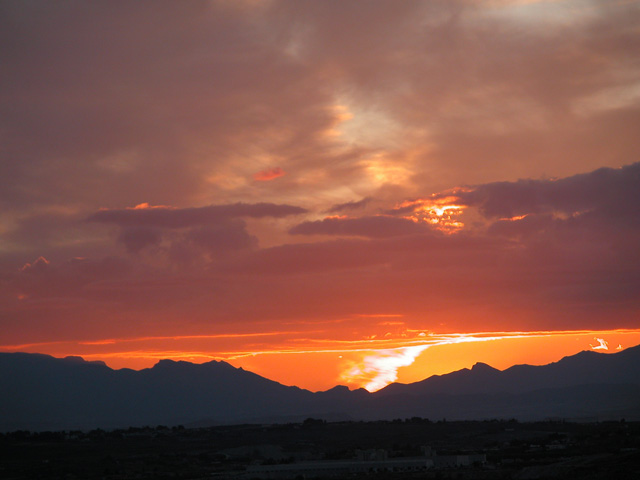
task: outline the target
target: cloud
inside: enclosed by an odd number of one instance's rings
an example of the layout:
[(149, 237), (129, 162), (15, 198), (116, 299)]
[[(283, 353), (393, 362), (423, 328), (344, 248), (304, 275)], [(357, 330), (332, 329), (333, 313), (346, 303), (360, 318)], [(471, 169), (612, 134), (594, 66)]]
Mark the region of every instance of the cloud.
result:
[(284, 176), (286, 173), (282, 168), (278, 167), (269, 168), (258, 172), (253, 175), (254, 180), (259, 181), (269, 181)]
[(305, 209), (288, 205), (280, 205), (268, 203), (248, 204), (241, 203), (180, 209), (166, 206), (150, 206), (146, 202), (133, 208), (121, 209), (103, 209), (90, 215), (85, 221), (99, 223), (114, 224), (122, 227), (118, 240), (124, 244), (129, 252), (137, 253), (149, 246), (159, 246), (164, 239), (169, 242), (169, 259), (190, 263), (195, 260), (199, 252), (206, 252), (210, 255), (217, 256), (224, 252), (257, 247), (258, 239), (246, 231), (246, 224), (240, 217), (260, 219), (265, 217), (278, 218), (305, 213)]
[(608, 350), (608, 343), (605, 339), (595, 337), (595, 339), (598, 343), (597, 347), (590, 344), (590, 345), (593, 350)]
[[(39, 257), (36, 261), (28, 263), (17, 271), (7, 276), (6, 287), (16, 296), (22, 295), (30, 300), (29, 304), (31, 309), (41, 301), (42, 309), (47, 310), (47, 301), (74, 303), (81, 303), (90, 306), (96, 299), (87, 294), (87, 289), (93, 284), (125, 279), (133, 269), (130, 263), (120, 258), (108, 257), (98, 260), (83, 258), (74, 258), (58, 263)], [(98, 302), (92, 305), (98, 310), (103, 306)], [(55, 316), (53, 309), (50, 316)]]
[[(88, 208), (129, 206), (146, 199), (154, 204), (199, 205), (214, 201), (259, 201), (273, 185), (251, 181), (252, 176), (269, 164), (297, 173), (278, 180), (278, 201), (295, 204), (300, 197), (322, 199), (321, 210), (357, 197), (376, 195), (379, 187), (399, 182), (402, 189), (436, 191), (459, 183), (476, 184), (495, 180), (565, 175), (588, 168), (625, 162), (638, 151), (637, 128), (640, 112), (632, 94), (637, 77), (634, 46), (638, 45), (638, 8), (632, 4), (601, 2), (574, 11), (545, 4), (544, 15), (523, 15), (507, 5), (464, 1), (404, 2), (401, 8), (386, 1), (370, 1), (367, 9), (330, 3), (300, 6), (293, 2), (270, 2), (232, 7), (225, 1), (196, 2), (184, 8), (169, 3), (156, 7), (152, 17), (144, 5), (129, 8), (107, 2), (58, 8), (39, 1), (3, 7), (0, 26), (4, 48), (1, 60), (9, 72), (3, 79), (1, 131), (6, 132), (5, 152), (15, 161), (0, 162), (0, 201), (9, 210), (71, 202)], [(82, 38), (87, 25), (92, 25), (97, 37), (73, 43), (69, 38)], [(393, 168), (406, 174), (401, 183), (392, 174)], [(353, 118), (345, 121), (345, 108)]]
[[(243, 189), (247, 200), (261, 196), (247, 179), (264, 164), (263, 157), (271, 153), (280, 158), (303, 157), (316, 160), (328, 151), (321, 133), (331, 128), (334, 116), (327, 107), (333, 100), (332, 92), (312, 79), (316, 72), (292, 60), (284, 51), (290, 35), (273, 36), (279, 13), (267, 5), (254, 9), (230, 7), (228, 1), (198, 2), (182, 8), (167, 3), (154, 9), (152, 18), (144, 5), (130, 8), (104, 3), (54, 8), (38, 0), (29, 6), (3, 6), (0, 28), (3, 42), (12, 46), (2, 52), (2, 64), (12, 65), (10, 77), (3, 77), (2, 88), (12, 92), (11, 98), (3, 98), (1, 127), (12, 140), (5, 151), (20, 161), (0, 163), (0, 183), (8, 174), (14, 181), (1, 185), (0, 200), (7, 204), (47, 205), (54, 198), (77, 198), (82, 204), (107, 205), (118, 197), (117, 204), (133, 204), (143, 197), (153, 203), (190, 204), (205, 197), (210, 200), (228, 192), (229, 184)], [(69, 38), (79, 38), (89, 23), (102, 41), (69, 42)], [(44, 174), (49, 181), (36, 188)], [(64, 26), (70, 37), (60, 34)], [(167, 189), (167, 178), (171, 178), (171, 188)], [(237, 33), (252, 31), (251, 35)]]
[(128, 226), (123, 228), (118, 238), (118, 240), (125, 244), (126, 247), (130, 252), (137, 253), (144, 248), (151, 245), (157, 245), (160, 243), (162, 234), (161, 230), (157, 228), (145, 226)]
[(225, 219), (213, 224), (184, 228), (177, 232), (170, 230), (164, 230), (158, 227), (141, 226), (137, 227), (122, 227), (118, 240), (124, 244), (130, 253), (137, 253), (149, 246), (159, 246), (164, 242), (169, 260), (184, 264), (192, 263), (203, 260), (202, 255), (206, 254), (210, 259), (235, 251), (258, 248), (258, 239), (254, 236), (249, 234), (246, 229), (246, 223), (240, 219)]
[(497, 220), (489, 226), (489, 233), (498, 235), (502, 235), (510, 237), (526, 237), (531, 238), (539, 232), (554, 228), (554, 218), (552, 214), (528, 214), (522, 216), (510, 219), (505, 219)]
[[(358, 313), (396, 312), (417, 329), (610, 327), (637, 324), (640, 259), (638, 163), (632, 164), (640, 150), (640, 105), (637, 93), (640, 8), (633, 2), (548, 2), (535, 6), (463, 1), (399, 2), (372, 0), (365, 9), (357, 2), (236, 2), (220, 1), (126, 5), (116, 2), (35, 2), (2, 2), (0, 8), (1, 75), (0, 122), (0, 310), (4, 335), (54, 337), (115, 329), (140, 332), (177, 324), (203, 332), (221, 325), (339, 320)], [(267, 164), (291, 173), (271, 182), (252, 180)], [(452, 186), (472, 186), (455, 192), (460, 210), (440, 212)], [(298, 204), (314, 212), (347, 213), (350, 217), (318, 220)], [(451, 236), (433, 231), (443, 219), (452, 222)], [(137, 255), (119, 258), (121, 247)], [(15, 296), (24, 293), (29, 300), (15, 303)]]
[(514, 182), (498, 182), (481, 185), (457, 193), (458, 200), (466, 205), (478, 207), (485, 216), (493, 218), (509, 218), (522, 215), (560, 213), (566, 215), (571, 215), (592, 212), (617, 218), (623, 217), (632, 220), (637, 220), (640, 209), (640, 163), (634, 163), (617, 169), (603, 168), (587, 173), (575, 175), (561, 179), (521, 180)]
[(239, 272), (278, 275), (289, 275), (299, 273), (304, 273), (308, 274), (326, 272), (334, 272), (361, 268), (365, 266), (383, 263), (387, 260), (380, 253), (377, 245), (350, 239), (341, 239), (332, 241), (304, 244), (288, 244), (262, 249), (237, 259), (225, 263), (220, 267), (230, 273)]
[(202, 248), (214, 255), (225, 252), (237, 250), (257, 248), (258, 244), (258, 238), (247, 233), (245, 222), (239, 219), (233, 219), (218, 225), (209, 225), (196, 228), (189, 231), (185, 238), (193, 245)]
[(432, 230), (428, 224), (423, 222), (415, 222), (409, 219), (381, 215), (377, 216), (351, 218), (333, 217), (328, 217), (322, 220), (316, 221), (308, 221), (297, 225), (290, 229), (289, 233), (293, 235), (313, 235), (317, 234), (328, 235), (355, 236), (374, 238), (381, 238), (405, 235), (430, 233)]
[(20, 271), (27, 274), (35, 274), (44, 272), (49, 269), (50, 263), (47, 259), (41, 256), (36, 259), (33, 263), (27, 263), (21, 267)]
[(304, 208), (288, 205), (266, 203), (248, 204), (239, 202), (234, 204), (224, 205), (212, 205), (203, 207), (179, 208), (164, 206), (146, 206), (122, 209), (104, 209), (94, 213), (86, 219), (91, 222), (109, 223), (124, 226), (152, 226), (173, 229), (212, 224), (239, 217), (258, 218), (269, 217), (280, 218), (292, 215), (296, 215), (307, 212)]
[(370, 197), (366, 197), (358, 201), (352, 201), (334, 205), (326, 211), (329, 213), (339, 213), (345, 211), (357, 210), (365, 207), (371, 202), (372, 198)]
[(397, 372), (399, 368), (411, 365), (420, 354), (430, 346), (428, 344), (408, 347), (379, 351), (374, 354), (366, 356), (358, 363), (353, 365), (341, 374), (341, 380), (356, 384), (364, 384), (366, 389), (371, 392), (376, 391), (397, 380)]

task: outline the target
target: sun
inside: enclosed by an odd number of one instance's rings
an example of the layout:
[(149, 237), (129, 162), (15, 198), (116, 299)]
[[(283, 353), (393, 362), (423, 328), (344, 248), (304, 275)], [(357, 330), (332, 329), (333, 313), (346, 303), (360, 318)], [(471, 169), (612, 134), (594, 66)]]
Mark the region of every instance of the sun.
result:
[(466, 206), (456, 204), (457, 198), (453, 196), (447, 196), (445, 197), (436, 197), (406, 201), (395, 206), (394, 210), (409, 211), (404, 217), (415, 222), (425, 222), (430, 224), (439, 231), (449, 234), (455, 233), (464, 228), (464, 223), (460, 220)]

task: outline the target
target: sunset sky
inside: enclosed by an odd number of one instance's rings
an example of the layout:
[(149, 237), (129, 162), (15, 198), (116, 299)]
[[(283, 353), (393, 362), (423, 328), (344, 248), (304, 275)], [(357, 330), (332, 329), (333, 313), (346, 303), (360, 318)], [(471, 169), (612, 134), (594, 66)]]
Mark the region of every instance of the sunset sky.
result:
[(221, 1), (24, 1), (0, 2), (0, 352), (27, 351), (105, 361), (111, 368), (146, 368), (164, 357), (199, 362), (223, 360), (283, 383), (320, 391), (339, 384), (376, 390), (395, 380), (409, 382), (483, 362), (502, 369), (518, 363), (544, 364), (588, 349), (612, 353), (640, 342), (640, 0)]

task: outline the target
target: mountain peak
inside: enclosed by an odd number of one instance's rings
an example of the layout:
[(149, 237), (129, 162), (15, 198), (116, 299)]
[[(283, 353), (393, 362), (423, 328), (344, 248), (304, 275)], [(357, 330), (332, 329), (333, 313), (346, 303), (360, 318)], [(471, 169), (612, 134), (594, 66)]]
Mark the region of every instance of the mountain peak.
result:
[(71, 362), (80, 363), (84, 363), (85, 361), (83, 357), (79, 356), (70, 355), (63, 358), (63, 360)]
[(337, 385), (325, 391), (324, 393), (334, 392), (338, 393), (339, 392), (348, 392), (350, 391), (349, 387), (342, 385)]
[(477, 362), (472, 366), (471, 371), (478, 373), (479, 372), (493, 372), (498, 371), (498, 370), (485, 363), (479, 362)]
[(640, 394), (640, 347), (609, 355), (586, 351), (571, 358), (584, 361), (562, 361), (542, 366), (520, 365), (500, 371), (484, 363), (412, 384), (392, 384), (375, 393), (339, 385), (324, 392), (314, 393), (294, 387), (288, 387), (222, 361), (194, 364), (186, 361), (162, 360), (153, 368), (140, 371), (85, 367), (91, 363), (78, 358), (60, 359), (45, 355), (0, 353), (0, 391), (11, 392), (11, 396), (0, 396), (0, 430), (67, 428), (80, 425), (84, 428), (153, 424), (182, 424), (206, 418), (215, 422), (236, 423), (274, 418), (321, 418), (331, 415), (357, 419), (385, 419), (405, 417), (476, 419), (505, 418), (535, 419), (553, 417), (571, 418), (616, 415), (637, 419)]
[(179, 364), (177, 363), (180, 363), (170, 359), (161, 359), (155, 364), (153, 368), (167, 368)]
[(98, 360), (92, 361), (88, 361), (83, 358), (84, 357), (71, 355), (72, 356), (67, 356), (61, 359), (64, 361), (76, 364), (98, 365), (103, 366), (107, 366), (105, 362)]
[(157, 369), (155, 368), (162, 369), (184, 367), (223, 367), (232, 369), (237, 370), (242, 370), (242, 368), (237, 368), (226, 362), (213, 360), (208, 362), (202, 363), (194, 363), (182, 360), (162, 359), (155, 364), (152, 368)]

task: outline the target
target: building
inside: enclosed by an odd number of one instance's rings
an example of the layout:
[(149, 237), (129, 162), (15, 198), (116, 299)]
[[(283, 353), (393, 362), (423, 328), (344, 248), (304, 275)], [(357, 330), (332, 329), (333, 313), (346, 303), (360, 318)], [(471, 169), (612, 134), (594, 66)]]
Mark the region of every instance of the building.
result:
[(294, 478), (299, 476), (312, 477), (337, 477), (352, 474), (362, 474), (387, 471), (392, 472), (414, 472), (426, 470), (434, 466), (434, 459), (423, 457), (406, 457), (402, 458), (379, 460), (349, 460), (305, 462), (277, 465), (251, 465), (247, 467), (245, 478), (276, 479)]

